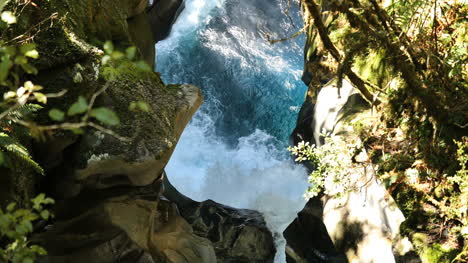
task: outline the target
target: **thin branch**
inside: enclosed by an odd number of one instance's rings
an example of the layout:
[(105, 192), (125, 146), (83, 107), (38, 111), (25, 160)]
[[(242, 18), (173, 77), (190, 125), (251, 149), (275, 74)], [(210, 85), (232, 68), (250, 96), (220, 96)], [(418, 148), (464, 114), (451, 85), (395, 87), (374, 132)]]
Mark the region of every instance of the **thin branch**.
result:
[(62, 97), (69, 91), (65, 90), (62, 90), (62, 91), (55, 93), (51, 93), (45, 94), (47, 98), (57, 98)]
[(110, 86), (110, 81), (107, 81), (103, 87), (99, 90), (93, 94), (88, 105), (88, 108), (86, 114), (83, 116), (82, 121), (85, 122), (89, 119), (90, 114), (97, 98), (97, 97), (107, 90)]
[(122, 136), (109, 129), (105, 128), (104, 127), (97, 124), (93, 122), (88, 122), (88, 126), (92, 127), (102, 132), (112, 136), (121, 141), (127, 142), (131, 142), (132, 140), (132, 138)]
[(293, 0), (287, 0), (287, 8), (283, 10), (282, 8), (282, 12), (290, 21), (290, 22), (293, 26), (293, 27), (297, 28), (297, 27), (294, 23), (293, 19), (292, 18), (289, 14), (289, 13), (291, 6), (291, 1)]
[[(37, 24), (32, 27), (22, 34), (6, 42), (6, 44), (8, 44), (14, 41), (18, 41), (21, 42), (19, 43), (23, 42), (18, 40), (22, 39), (20, 38), (23, 38), (30, 32), (39, 27), (46, 22), (50, 20), (56, 19), (58, 17), (58, 13), (57, 12), (52, 14), (49, 17), (43, 20)], [(24, 41), (25, 41), (29, 38), (27, 38), (23, 40)]]
[(267, 33), (266, 32), (265, 36), (267, 40), (270, 44), (274, 44), (276, 43), (285, 41), (290, 40), (300, 35), (305, 32), (306, 28), (307, 30), (308, 25), (305, 25), (303, 28), (291, 36), (286, 38), (276, 39), (270, 39), (270, 35)]

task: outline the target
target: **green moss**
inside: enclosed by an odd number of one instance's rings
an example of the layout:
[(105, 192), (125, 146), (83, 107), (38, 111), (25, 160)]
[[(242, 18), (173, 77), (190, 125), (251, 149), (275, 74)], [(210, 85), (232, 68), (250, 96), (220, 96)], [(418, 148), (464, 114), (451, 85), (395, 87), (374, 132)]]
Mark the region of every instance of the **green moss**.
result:
[(435, 245), (428, 247), (425, 252), (424, 255), (426, 258), (427, 262), (450, 263), (457, 255), (460, 251), (456, 249), (448, 249), (444, 248), (439, 244), (435, 244)]
[(412, 236), (412, 240), (415, 247), (419, 255), (424, 263), (450, 263), (460, 252), (461, 250), (448, 247), (449, 248), (445, 247), (440, 244), (436, 243), (434, 244), (430, 242), (430, 238), (425, 234), (421, 233), (414, 233)]
[(146, 79), (150, 79), (156, 82), (160, 88), (164, 85), (157, 74), (153, 72), (144, 70), (140, 68), (134, 63), (126, 59), (122, 59), (117, 62), (110, 64), (110, 63), (101, 67), (101, 76), (104, 80), (109, 81), (116, 80), (120, 80), (124, 79), (125, 81), (136, 82)]

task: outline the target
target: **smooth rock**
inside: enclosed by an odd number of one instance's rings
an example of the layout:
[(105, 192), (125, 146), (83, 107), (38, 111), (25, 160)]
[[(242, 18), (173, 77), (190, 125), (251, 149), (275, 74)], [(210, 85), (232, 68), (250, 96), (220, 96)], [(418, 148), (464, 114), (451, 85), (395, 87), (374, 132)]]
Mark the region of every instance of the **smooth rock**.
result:
[[(73, 198), (60, 202), (56, 209), (56, 221), (42, 233), (34, 237), (35, 241), (43, 245), (48, 251), (48, 256), (43, 262), (159, 262), (165, 263), (198, 262), (216, 263), (216, 256), (210, 240), (194, 235), (192, 228), (179, 214), (176, 206), (168, 201), (158, 199), (161, 192), (161, 181), (156, 181), (153, 185), (145, 187), (125, 187), (103, 190), (92, 190), (84, 192)], [(126, 258), (130, 261), (118, 261)]]
[[(399, 234), (399, 226), (404, 221), (404, 217), (384, 186), (377, 178), (371, 165), (364, 165), (349, 171), (354, 190), (346, 193), (344, 198), (339, 198), (332, 196), (322, 196), (321, 199), (315, 198), (315, 202), (309, 202), (294, 222), (290, 225), (285, 233), (290, 250), (290, 262), (314, 262), (313, 257), (322, 253), (328, 255), (331, 247), (330, 239), (335, 247), (338, 254), (345, 254), (349, 262), (394, 262), (398, 259), (405, 257), (396, 252), (401, 245), (402, 240)], [(298, 120), (298, 126), (292, 136), (292, 140), (304, 139), (319, 146), (324, 143), (323, 134), (342, 137), (347, 141), (359, 141), (350, 124), (342, 120), (350, 120), (354, 118), (364, 118), (369, 106), (345, 79), (341, 88), (337, 90), (336, 81), (332, 80), (322, 88), (317, 97), (317, 101), (311, 110), (313, 104), (309, 101), (305, 102)], [(334, 262), (340, 258), (332, 257), (328, 259), (324, 257), (323, 261), (316, 262)], [(309, 234), (304, 234), (305, 230), (310, 230)], [(325, 232), (322, 226), (327, 227)], [(308, 244), (309, 250), (304, 247)]]
[(338, 252), (335, 247), (322, 220), (322, 215), (323, 211), (322, 202), (319, 198), (311, 198), (302, 211), (298, 213), (297, 217), (288, 227), (283, 234), (287, 242), (286, 254), (288, 263), (317, 262), (347, 262), (345, 255)]
[(169, 34), (171, 30), (173, 24), (176, 20), (179, 15), (185, 7), (184, 0), (159, 0), (154, 2), (147, 12), (150, 18), (151, 28), (156, 41), (164, 40)]
[(177, 204), (180, 210), (181, 214), (193, 228), (196, 235), (209, 239), (213, 243), (218, 261), (224, 263), (261, 263), (272, 262), (276, 251), (272, 234), (267, 227), (263, 217), (259, 212), (246, 209), (237, 209), (220, 204), (210, 200), (199, 202), (194, 201), (178, 192), (165, 177), (164, 181), (165, 189), (164, 196)]

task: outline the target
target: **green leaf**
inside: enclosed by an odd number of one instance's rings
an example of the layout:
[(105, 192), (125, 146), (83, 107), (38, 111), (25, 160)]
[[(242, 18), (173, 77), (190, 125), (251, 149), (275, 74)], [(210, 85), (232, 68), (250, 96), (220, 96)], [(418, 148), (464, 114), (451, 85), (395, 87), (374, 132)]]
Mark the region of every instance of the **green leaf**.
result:
[(124, 54), (123, 53), (118, 51), (113, 51), (111, 55), (112, 59), (116, 60), (120, 59), (124, 57)]
[(28, 257), (26, 258), (24, 258), (22, 262), (23, 263), (33, 263), (33, 259)]
[(47, 96), (42, 93), (38, 92), (35, 92), (33, 93), (37, 101), (40, 103), (46, 104), (47, 102)]
[(10, 59), (4, 59), (4, 60), (0, 62), (0, 83), (1, 83), (6, 80), (7, 76), (8, 76), (9, 72), (10, 69), (13, 64)]
[(6, 208), (6, 209), (8, 212), (12, 212), (15, 208), (16, 207), (16, 203), (12, 202), (14, 203), (10, 203)]
[(140, 69), (141, 70), (151, 72), (152, 70), (151, 68), (146, 62), (142, 61), (139, 61), (135, 62), (136, 67)]
[(49, 116), (52, 120), (57, 121), (63, 121), (65, 116), (65, 113), (63, 111), (54, 108), (49, 111)]
[(0, 0), (0, 10), (3, 10), (4, 7), (7, 3), (7, 1), (5, 0)]
[(36, 210), (40, 210), (42, 209), (42, 205), (40, 205), (44, 202), (45, 196), (45, 195), (46, 194), (42, 193), (40, 194), (31, 200), (33, 204), (33, 208)]
[(1, 51), (3, 52), (10, 57), (14, 57), (12, 56), (16, 55), (16, 51), (17, 51), (15, 46), (8, 46), (0, 48), (0, 52)]
[(47, 220), (49, 218), (50, 214), (48, 210), (43, 210), (40, 214), (43, 219)]
[(103, 56), (102, 60), (102, 64), (105, 65), (110, 61), (111, 57), (108, 55), (104, 55), (106, 56)]
[(148, 112), (150, 111), (150, 107), (149, 106), (146, 102), (142, 101), (134, 101), (130, 103), (129, 108), (130, 111), (136, 111), (137, 109), (142, 111), (144, 112)]
[(48, 198), (45, 198), (43, 202), (45, 203), (43, 204), (54, 204), (55, 202), (52, 198), (46, 197)]
[(30, 51), (35, 50), (36, 46), (34, 43), (29, 43), (22, 45), (20, 48), (20, 52), (23, 54), (25, 54)]
[(31, 51), (27, 51), (25, 54), (25, 56), (35, 59), (37, 59), (39, 56), (39, 54), (37, 50), (29, 50)]
[(37, 75), (38, 71), (35, 67), (31, 65), (26, 63), (27, 64), (20, 64), (24, 71), (28, 73), (28, 74), (32, 74)]
[(4, 97), (4, 100), (8, 100), (16, 97), (17, 95), (17, 93), (12, 91), (7, 91), (9, 92), (5, 93), (3, 97)]
[(131, 111), (135, 111), (137, 106), (137, 103), (134, 101), (132, 101), (129, 106), (129, 110)]
[(150, 111), (150, 107), (149, 106), (146, 102), (140, 101), (138, 101), (137, 104), (138, 108), (142, 111), (144, 112), (148, 112)]
[(4, 154), (1, 150), (0, 153), (0, 166), (2, 166), (4, 164), (5, 160)]
[(29, 63), (28, 62), (27, 58), (24, 56), (16, 56), (14, 61), (16, 65), (17, 64), (20, 65), (25, 64)]
[(23, 220), (22, 225), (26, 228), (28, 232), (32, 232), (33, 231), (33, 227), (32, 223), (28, 220)]
[(72, 116), (86, 112), (88, 108), (88, 104), (86, 100), (83, 96), (80, 96), (76, 102), (72, 104), (67, 113), (68, 116)]
[(83, 129), (79, 128), (74, 128), (72, 129), (68, 129), (71, 131), (75, 134), (78, 135), (84, 134), (85, 131)]
[(29, 248), (32, 248), (30, 249), (40, 255), (47, 255), (47, 253), (44, 249), (44, 248), (41, 247), (36, 245), (33, 245)]
[(113, 50), (114, 52), (114, 47), (112, 42), (110, 41), (106, 41), (103, 47), (105, 52), (107, 53), (105, 54), (112, 54)]
[(108, 108), (103, 107), (97, 108), (96, 108), (91, 111), (90, 115), (98, 120), (103, 123), (109, 125), (117, 125), (121, 122), (116, 114), (116, 113)]
[(136, 52), (137, 51), (136, 47), (133, 46), (126, 49), (126, 55), (129, 60), (133, 60), (135, 58)]
[[(30, 81), (26, 81), (23, 86), (26, 90), (31, 91), (34, 89), (34, 84)], [(22, 94), (20, 95), (18, 91), (17, 92), (20, 97)]]

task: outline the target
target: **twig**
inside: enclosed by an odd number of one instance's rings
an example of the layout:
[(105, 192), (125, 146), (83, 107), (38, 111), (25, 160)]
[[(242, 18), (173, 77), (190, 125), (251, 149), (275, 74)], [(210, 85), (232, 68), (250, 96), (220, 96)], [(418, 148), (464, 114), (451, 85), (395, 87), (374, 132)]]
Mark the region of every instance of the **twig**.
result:
[[(22, 38), (27, 34), (38, 27), (42, 26), (41, 25), (49, 20), (50, 20), (54, 19), (58, 17), (58, 13), (57, 12), (52, 14), (49, 17), (43, 20), (26, 31), (22, 34), (6, 42), (6, 44), (10, 43), (14, 41), (16, 41)], [(23, 41), (19, 41), (20, 43)], [(28, 39), (23, 40), (24, 41)]]
[(290, 20), (290, 22), (293, 26), (293, 27), (297, 28), (297, 27), (294, 23), (293, 19), (292, 18), (289, 14), (289, 13), (291, 6), (291, 1), (293, 0), (287, 0), (287, 8), (284, 10), (282, 10), (283, 14)]
[(45, 94), (47, 98), (58, 98), (63, 96), (69, 91), (65, 90), (62, 90), (62, 91), (55, 93), (51, 93)]
[(93, 94), (88, 105), (88, 108), (86, 114), (83, 116), (82, 121), (86, 122), (89, 119), (90, 113), (93, 107), (98, 96), (100, 95), (107, 90), (110, 86), (110, 81), (107, 81), (103, 87), (99, 90)]
[(274, 44), (280, 42), (290, 40), (300, 35), (305, 32), (306, 28), (307, 30), (308, 25), (305, 25), (303, 28), (291, 36), (286, 38), (276, 39), (272, 40), (270, 39), (270, 35), (267, 33), (265, 36), (267, 40), (270, 44)]
[(132, 140), (131, 138), (122, 136), (109, 129), (103, 127), (93, 122), (88, 122), (88, 126), (92, 127), (98, 130), (114, 137), (119, 140), (126, 142), (131, 142)]

